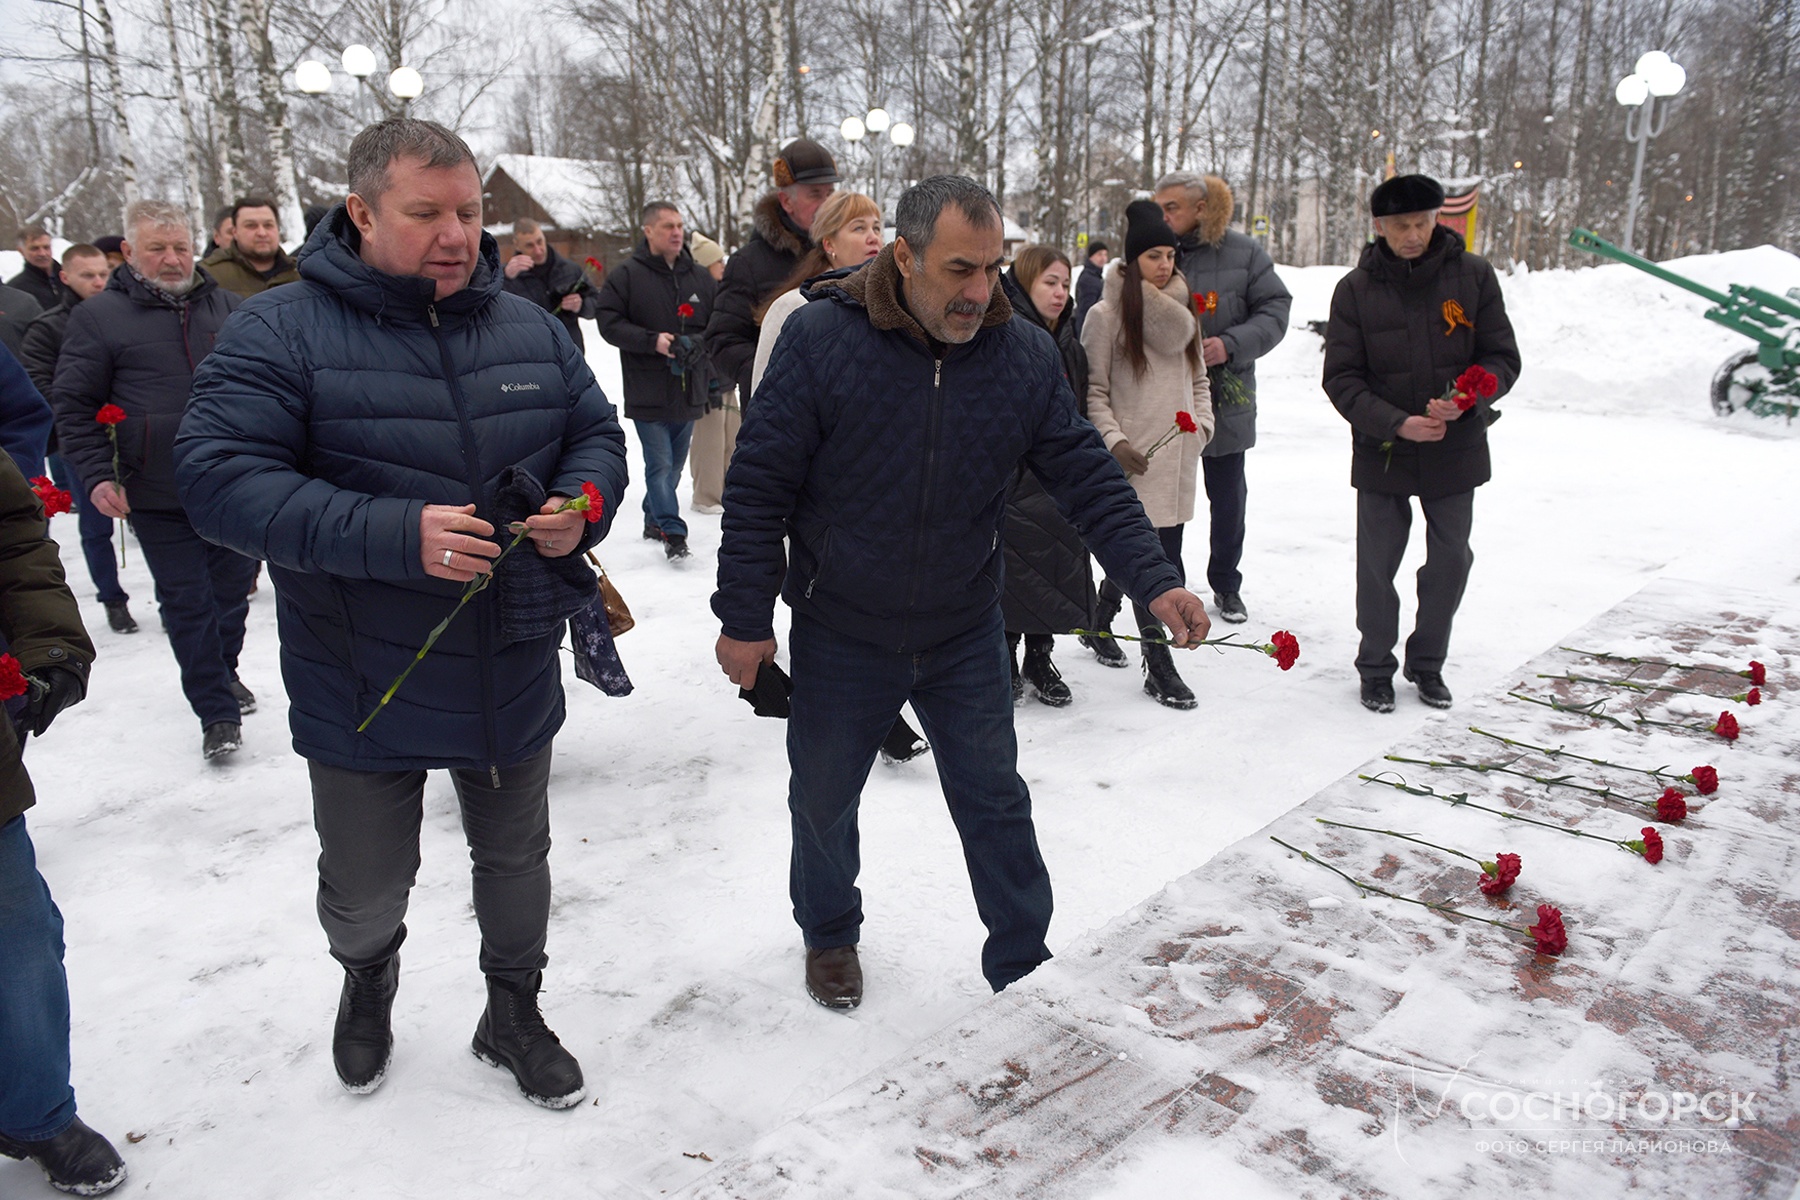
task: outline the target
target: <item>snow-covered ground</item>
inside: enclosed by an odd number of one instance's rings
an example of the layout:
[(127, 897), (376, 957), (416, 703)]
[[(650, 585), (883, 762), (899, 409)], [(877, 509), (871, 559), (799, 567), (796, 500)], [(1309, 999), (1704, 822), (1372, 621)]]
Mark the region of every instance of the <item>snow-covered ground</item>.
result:
[[(672, 567), (625, 513), (602, 557), (640, 622), (619, 644), (638, 691), (615, 701), (573, 680), (553, 785), (555, 899), (545, 1005), (551, 1023), (584, 1064), (594, 1101), (568, 1114), (539, 1111), (467, 1050), (482, 1000), (464, 844), (447, 779), (433, 776), (396, 1018), (395, 1067), (374, 1097), (347, 1096), (332, 1075), (328, 1039), (340, 978), (312, 914), (315, 843), (304, 766), (287, 744), (270, 597), (254, 603), (242, 676), (264, 701), (246, 724), (247, 748), (222, 768), (204, 765), (135, 544), (125, 574), (144, 633), (112, 635), (97, 604), (84, 605), (101, 651), (90, 698), (30, 751), (41, 802), (29, 818), (45, 874), (67, 918), (77, 1086), (84, 1118), (120, 1143), (139, 1190), (186, 1197), (666, 1195), (704, 1176), (716, 1162), (967, 1012), (988, 996), (976, 966), (982, 933), (930, 760), (875, 770), (863, 806), (866, 1003), (849, 1016), (818, 1009), (800, 988), (800, 944), (788, 910), (783, 726), (753, 716), (713, 664), (710, 594), (718, 518), (690, 517), (694, 559)], [(1404, 688), (1396, 715), (1368, 715), (1355, 703), (1352, 520), (1346, 430), (1319, 390), (1320, 341), (1304, 324), (1323, 317), (1340, 268), (1283, 271), (1296, 297), (1291, 335), (1262, 365), (1261, 443), (1250, 459), (1251, 535), (1244, 565), (1251, 634), (1293, 629), (1304, 646), (1300, 666), (1285, 675), (1248, 653), (1203, 654), (1179, 659), (1202, 707), (1175, 714), (1141, 695), (1136, 672), (1107, 671), (1065, 639), (1058, 656), (1077, 701), (1057, 712), (1028, 701), (1018, 712), (1022, 761), (1058, 896), (1051, 948), (1069, 945), (1419, 726), (1429, 712)], [(1492, 433), (1496, 480), (1478, 494), (1474, 578), (1460, 615), (1447, 681), (1472, 694), (1659, 575), (1783, 593), (1800, 581), (1800, 432), (1770, 420), (1712, 417), (1705, 389), (1715, 365), (1745, 343), (1702, 320), (1703, 301), (1622, 267), (1510, 275), (1504, 282), (1526, 369)], [(1768, 248), (1671, 264), (1710, 283), (1800, 286), (1800, 259)], [(0, 1196), (35, 1194), (31, 1169), (0, 1161)], [(618, 359), (588, 328), (592, 360), (615, 399)], [(1202, 577), (1204, 535), (1191, 539), (1190, 575)], [(92, 597), (72, 545), (67, 557), (84, 600)], [(1167, 1194), (1146, 1163), (1141, 1194)], [(74, 518), (60, 517), (55, 534), (73, 543)]]

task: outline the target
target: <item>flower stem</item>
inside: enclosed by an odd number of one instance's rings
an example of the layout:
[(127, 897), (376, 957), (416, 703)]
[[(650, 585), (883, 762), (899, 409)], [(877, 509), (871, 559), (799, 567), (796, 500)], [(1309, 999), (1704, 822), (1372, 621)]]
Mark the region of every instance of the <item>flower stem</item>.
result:
[(1358, 778), (1366, 782), (1382, 784), (1411, 795), (1441, 799), (1456, 807), (1466, 806), (1510, 820), (1531, 824), (1576, 837), (1605, 842), (1630, 850), (1623, 840), (1606, 837), (1532, 818), (1510, 811), (1482, 805), (1471, 801), (1466, 793), (1443, 794), (1428, 786), (1415, 787), (1406, 783), (1404, 779), (1390, 780), (1378, 775), (1373, 776), (1359, 774)]
[(1550, 708), (1558, 712), (1587, 717), (1591, 719), (1606, 722), (1622, 730), (1630, 731), (1631, 727), (1623, 721), (1599, 711), (1605, 701), (1597, 700), (1581, 705), (1570, 705), (1555, 699), (1545, 700), (1512, 691), (1507, 693), (1510, 697), (1526, 702)]
[(1708, 734), (1714, 732), (1713, 725), (1679, 722), (1671, 722), (1652, 719), (1644, 716), (1640, 710), (1634, 710), (1635, 718), (1635, 724), (1639, 726), (1651, 726), (1698, 733)]
[(1640, 694), (1665, 693), (1695, 695), (1717, 700), (1735, 699), (1735, 697), (1721, 696), (1699, 690), (1665, 685), (1648, 684), (1624, 679), (1611, 679), (1579, 675), (1571, 672), (1558, 675), (1540, 673), (1536, 677), (1542, 679), (1553, 679), (1576, 683), (1587, 683), (1619, 688)]
[(1550, 787), (1563, 787), (1585, 792), (1609, 799), (1617, 798), (1611, 789), (1574, 782), (1567, 776), (1546, 777), (1512, 769), (1511, 764), (1477, 763), (1414, 759), (1396, 755), (1384, 755), (1385, 760), (1444, 769), (1454, 769), (1474, 771), (1480, 773), (1495, 773), (1511, 775)]
[(1565, 757), (1599, 766), (1646, 775), (1658, 780), (1684, 781), (1688, 777), (1658, 768), (1635, 767), (1577, 754), (1560, 747), (1554, 748), (1535, 745), (1488, 732), (1475, 727), (1469, 727), (1470, 732), (1497, 741), (1506, 746), (1532, 751), (1554, 760)]
[(1102, 630), (1078, 629), (1069, 630), (1072, 635), (1105, 638), (1151, 644), (1164, 645), (1185, 649), (1197, 648), (1202, 646), (1240, 648), (1266, 655), (1270, 653), (1261, 645), (1237, 641), (1235, 635), (1228, 635), (1222, 638), (1191, 641), (1180, 647), (1172, 639), (1166, 638), (1145, 637)]
[(1656, 659), (1620, 656), (1602, 652), (1589, 651), (1561, 645), (1560, 649), (1566, 652), (1605, 661), (1619, 662), (1637, 666), (1648, 666), (1687, 671), (1706, 671), (1743, 678), (1747, 673), (1741, 670), (1713, 665), (1679, 663)]
[(1334, 821), (1323, 818), (1315, 818), (1316, 823), (1339, 828), (1346, 828), (1383, 835), (1419, 844), (1481, 865), (1484, 861), (1471, 855), (1396, 831), (1363, 826), (1354, 824)]
[(1331, 871), (1362, 891), (1421, 906), (1445, 914), (1482, 922), (1531, 937), (1528, 929), (1509, 923), (1467, 912), (1445, 904), (1439, 904), (1395, 893), (1357, 879), (1313, 855), (1271, 835), (1270, 840), (1299, 855), (1305, 860)]

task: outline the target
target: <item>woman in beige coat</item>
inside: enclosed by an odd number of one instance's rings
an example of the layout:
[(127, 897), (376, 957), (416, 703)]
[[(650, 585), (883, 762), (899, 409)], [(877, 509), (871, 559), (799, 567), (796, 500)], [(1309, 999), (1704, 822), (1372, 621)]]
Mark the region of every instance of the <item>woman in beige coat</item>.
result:
[[(1154, 203), (1138, 200), (1127, 207), (1126, 254), (1119, 267), (1107, 273), (1100, 302), (1087, 314), (1081, 340), (1089, 358), (1088, 415), (1130, 479), (1173, 564), (1185, 574), (1181, 552), (1183, 528), (1194, 516), (1200, 453), (1215, 428), (1206, 372), (1201, 356), (1198, 316), (1185, 281), (1175, 268), (1176, 236)], [(1167, 646), (1148, 641), (1142, 646), (1146, 693), (1169, 707), (1192, 710), (1198, 702), (1178, 674)], [(1124, 597), (1110, 579), (1100, 588), (1099, 628), (1108, 631)], [(1110, 637), (1082, 638), (1107, 665), (1125, 666), (1125, 655)], [(1167, 639), (1167, 633), (1149, 611), (1133, 603), (1137, 627), (1145, 638)], [(1182, 416), (1188, 418), (1195, 431), (1183, 432)]]

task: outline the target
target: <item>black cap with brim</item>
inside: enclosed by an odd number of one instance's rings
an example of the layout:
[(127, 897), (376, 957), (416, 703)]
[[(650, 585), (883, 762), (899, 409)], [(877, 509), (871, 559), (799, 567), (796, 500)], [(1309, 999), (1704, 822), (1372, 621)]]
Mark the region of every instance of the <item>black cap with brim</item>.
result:
[(839, 183), (841, 179), (831, 154), (819, 143), (805, 138), (797, 138), (783, 147), (773, 166), (774, 180), (777, 186), (785, 187), (792, 184)]
[(1443, 187), (1433, 178), (1420, 174), (1398, 176), (1386, 180), (1375, 189), (1371, 196), (1371, 216), (1382, 217), (1442, 209), (1445, 198)]

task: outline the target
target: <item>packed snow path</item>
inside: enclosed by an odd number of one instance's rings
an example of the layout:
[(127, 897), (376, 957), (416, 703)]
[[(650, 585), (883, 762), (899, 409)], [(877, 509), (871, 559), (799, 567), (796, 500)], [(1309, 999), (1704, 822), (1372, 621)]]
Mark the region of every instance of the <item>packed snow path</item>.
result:
[[(220, 769), (205, 766), (135, 544), (125, 576), (143, 633), (111, 635), (82, 573), (70, 516), (55, 521), (100, 651), (91, 696), (28, 753), (41, 801), (29, 818), (43, 869), (67, 918), (77, 1089), (85, 1119), (121, 1144), (138, 1191), (184, 1197), (471, 1197), (527, 1193), (656, 1197), (702, 1181), (724, 1161), (987, 1002), (977, 967), (982, 932), (929, 758), (874, 774), (863, 805), (866, 1003), (851, 1016), (820, 1010), (802, 991), (800, 943), (787, 908), (784, 729), (740, 703), (713, 663), (712, 568), (718, 518), (692, 518), (694, 558), (678, 568), (636, 536), (637, 482), (603, 557), (641, 622), (619, 645), (639, 690), (614, 701), (573, 680), (553, 785), (555, 903), (545, 1004), (550, 1022), (584, 1064), (596, 1102), (562, 1115), (536, 1109), (467, 1049), (482, 1002), (464, 846), (447, 779), (433, 777), (398, 1003), (393, 1073), (374, 1097), (345, 1095), (330, 1069), (329, 1038), (340, 980), (313, 915), (315, 846), (304, 766), (288, 748), (271, 598), (254, 602), (242, 675), (262, 699), (240, 754)], [(1077, 697), (1069, 709), (1020, 708), (1021, 759), (1058, 898), (1050, 945), (1060, 953), (1419, 727), (1432, 715), (1403, 686), (1397, 714), (1373, 717), (1355, 703), (1348, 433), (1319, 390), (1320, 344), (1304, 323), (1324, 318), (1337, 269), (1284, 270), (1296, 297), (1291, 334), (1261, 367), (1260, 443), (1250, 456), (1249, 633), (1295, 630), (1304, 656), (1286, 675), (1250, 653), (1198, 654), (1178, 660), (1202, 701), (1197, 713), (1168, 712), (1142, 696), (1136, 670), (1109, 671), (1062, 638), (1056, 655)], [(1508, 680), (1521, 664), (1659, 576), (1781, 596), (1800, 573), (1800, 432), (1745, 416), (1716, 420), (1705, 401), (1711, 370), (1742, 342), (1702, 320), (1699, 300), (1622, 267), (1505, 277), (1526, 371), (1493, 431), (1495, 481), (1477, 496), (1474, 577), (1457, 625), (1447, 682), (1466, 699)], [(1800, 284), (1800, 259), (1768, 249), (1674, 264), (1709, 283)], [(0, 1196), (32, 1196), (45, 1186), (28, 1165), (0, 1161)], [(589, 330), (593, 362), (616, 400), (618, 358)], [(1203, 574), (1203, 525), (1190, 537), (1189, 575)], [(1319, 896), (1330, 880), (1291, 883)]]

